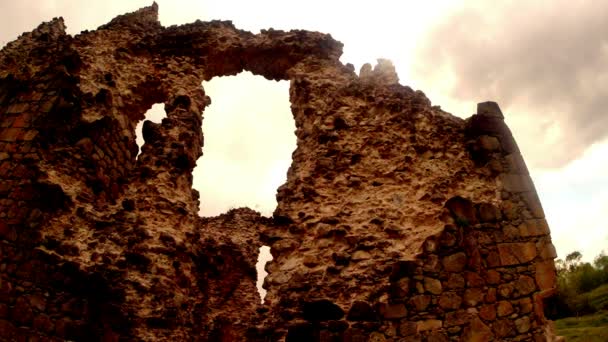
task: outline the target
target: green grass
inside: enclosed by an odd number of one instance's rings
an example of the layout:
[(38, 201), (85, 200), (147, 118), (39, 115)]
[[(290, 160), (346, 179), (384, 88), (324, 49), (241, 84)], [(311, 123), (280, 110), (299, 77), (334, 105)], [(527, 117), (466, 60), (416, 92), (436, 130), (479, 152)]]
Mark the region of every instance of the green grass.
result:
[(603, 311), (594, 314), (577, 317), (571, 317), (562, 319), (555, 321), (557, 335), (565, 337), (567, 342), (604, 342), (608, 341), (608, 311)]

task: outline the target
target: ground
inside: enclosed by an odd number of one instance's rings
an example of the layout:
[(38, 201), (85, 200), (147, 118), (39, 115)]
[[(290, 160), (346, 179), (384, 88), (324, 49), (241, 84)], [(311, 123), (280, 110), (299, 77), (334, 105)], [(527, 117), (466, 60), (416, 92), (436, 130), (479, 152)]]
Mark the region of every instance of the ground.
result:
[(602, 311), (594, 314), (577, 317), (572, 317), (561, 319), (556, 321), (557, 334), (565, 337), (567, 342), (603, 342), (608, 341), (608, 311)]

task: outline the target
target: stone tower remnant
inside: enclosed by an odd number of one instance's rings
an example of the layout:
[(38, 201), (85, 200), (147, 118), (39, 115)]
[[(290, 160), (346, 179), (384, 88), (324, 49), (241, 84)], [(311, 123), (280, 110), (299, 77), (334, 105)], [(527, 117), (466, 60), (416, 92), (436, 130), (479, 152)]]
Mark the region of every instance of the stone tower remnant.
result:
[[(167, 27), (159, 25), (156, 4), (116, 18), (94, 31), (68, 36), (61, 18), (43, 24), (3, 47), (0, 56), (0, 340), (86, 341), (547, 341), (552, 335), (543, 312), (543, 301), (555, 292), (555, 254), (544, 213), (525, 164), (498, 106), (492, 102), (479, 103), (476, 114), (464, 121), (432, 106), (423, 93), (400, 85), (392, 63), (381, 59), (376, 67), (364, 66), (360, 76), (339, 61), (342, 45), (328, 35), (315, 32), (266, 30), (256, 34), (236, 29), (229, 21), (214, 21)], [(198, 192), (192, 189), (192, 171), (203, 152), (202, 112), (210, 102), (200, 83), (214, 77), (236, 74), (245, 70), (272, 80), (289, 80), (291, 108), (296, 125), (297, 145), (286, 183), (277, 190), (278, 205), (271, 219), (246, 208), (232, 210), (217, 217), (198, 217)], [(255, 286), (258, 248), (269, 244), (274, 259), (267, 265), (266, 300), (262, 305)], [(136, 158), (135, 127), (154, 103), (164, 103), (167, 116), (160, 124), (144, 122), (142, 154)]]

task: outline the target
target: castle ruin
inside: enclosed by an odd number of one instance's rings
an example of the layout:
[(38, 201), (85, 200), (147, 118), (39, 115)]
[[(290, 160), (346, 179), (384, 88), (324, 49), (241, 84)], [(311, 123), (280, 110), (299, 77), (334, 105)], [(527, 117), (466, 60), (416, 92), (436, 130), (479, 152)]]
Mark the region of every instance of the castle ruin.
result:
[[(68, 36), (61, 18), (46, 22), (0, 50), (0, 340), (11, 341), (395, 341), (551, 341), (552, 333), (543, 311), (543, 301), (555, 294), (555, 254), (544, 213), (525, 164), (499, 107), (491, 101), (478, 104), (477, 113), (465, 121), (431, 105), (423, 93), (399, 84), (393, 65), (382, 60), (373, 68), (365, 65), (359, 74), (339, 61), (342, 45), (328, 35), (315, 32), (266, 30), (254, 35), (221, 20), (168, 27), (160, 26), (156, 4), (116, 18), (94, 31)], [(219, 76), (234, 75), (245, 70), (272, 80), (289, 80), (291, 109), (296, 125), (297, 145), (285, 184), (277, 190), (278, 205), (271, 219), (243, 207), (216, 217), (199, 217), (198, 191), (192, 189), (192, 171), (203, 152), (202, 118), (210, 101), (200, 83)], [(262, 305), (255, 284), (258, 249), (268, 244), (274, 259), (267, 265), (266, 300)], [(139, 158), (134, 129), (154, 103), (164, 103), (167, 117), (159, 124), (146, 121), (143, 127), (144, 144)]]

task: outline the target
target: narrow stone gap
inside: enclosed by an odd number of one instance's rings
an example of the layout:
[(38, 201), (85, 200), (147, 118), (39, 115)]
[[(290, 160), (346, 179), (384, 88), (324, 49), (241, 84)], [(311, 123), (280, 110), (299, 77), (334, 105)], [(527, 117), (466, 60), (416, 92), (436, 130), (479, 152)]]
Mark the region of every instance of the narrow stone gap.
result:
[(289, 81), (273, 82), (245, 71), (235, 76), (217, 77), (203, 84), (206, 94), (210, 97), (212, 102), (204, 111), (203, 128), (204, 140), (203, 155), (197, 162), (197, 166), (193, 171), (193, 187), (200, 192), (200, 215), (210, 217), (224, 213), (234, 208), (248, 207), (257, 211), (266, 216), (271, 216), (276, 206), (276, 189), (285, 182), (287, 171), (291, 163), (291, 155), (296, 146), (295, 123), (290, 109), (289, 94)]
[(149, 120), (156, 123), (161, 123), (162, 119), (166, 118), (166, 114), (164, 110), (164, 103), (157, 103), (152, 106), (145, 114), (145, 118), (138, 123), (135, 130), (136, 136), (136, 142), (138, 146), (138, 153), (136, 158), (138, 158), (141, 153), (141, 149), (144, 143), (143, 135), (142, 133), (143, 125), (144, 121)]
[(259, 248), (260, 252), (258, 256), (258, 262), (256, 263), (257, 279), (256, 286), (261, 298), (261, 303), (263, 304), (267, 292), (263, 287), (264, 279), (268, 274), (265, 270), (266, 264), (273, 259), (272, 255), (271, 255), (269, 246), (263, 246)]

